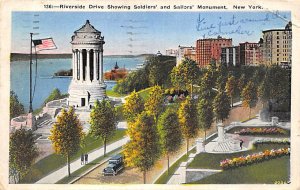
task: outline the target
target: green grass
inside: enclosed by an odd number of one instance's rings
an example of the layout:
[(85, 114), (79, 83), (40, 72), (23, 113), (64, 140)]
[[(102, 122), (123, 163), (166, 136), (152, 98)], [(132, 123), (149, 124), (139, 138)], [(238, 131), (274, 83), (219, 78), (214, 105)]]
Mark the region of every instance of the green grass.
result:
[(111, 156), (120, 152), (121, 148), (119, 148), (115, 150), (107, 154), (106, 153), (106, 157), (102, 156), (89, 163), (85, 165), (79, 169), (73, 172), (72, 171), (70, 178), (69, 176), (65, 177), (57, 182), (56, 184), (67, 184), (69, 183), (76, 178), (82, 176), (82, 174), (88, 170), (101, 162), (105, 159)]
[(106, 90), (106, 92), (107, 96), (118, 97), (123, 97), (128, 95), (126, 94), (121, 94), (112, 90)]
[[(169, 172), (170, 172), (168, 176), (168, 172), (166, 171), (153, 183), (156, 184), (166, 184), (178, 168), (182, 162), (187, 161), (188, 157), (185, 153), (184, 156), (183, 156), (179, 159), (171, 166), (170, 165)], [(189, 153), (193, 153), (197, 150), (195, 148), (191, 150), (190, 149)]]
[(279, 158), (266, 161), (252, 165), (242, 167), (230, 170), (228, 170), (209, 176), (203, 179), (198, 181), (192, 182), (194, 184), (263, 184), (261, 183), (268, 184), (273, 184), (279, 181), (283, 181), (285, 182), (289, 181), (290, 156), (284, 156)]
[(188, 168), (194, 168), (213, 169), (221, 169), (220, 165), (220, 161), (225, 159), (228, 158), (232, 158), (250, 154), (266, 150), (267, 149), (276, 149), (284, 147), (289, 147), (289, 145), (275, 144), (259, 144), (258, 143), (257, 148), (254, 148), (248, 151), (243, 152), (223, 154), (203, 153), (197, 155), (194, 159), (188, 166)]
[[(52, 154), (48, 156), (39, 161), (32, 166), (29, 172), (21, 181), (21, 183), (33, 183), (37, 181), (52, 172), (62, 167), (66, 164), (66, 158), (60, 155), (54, 154)], [(85, 141), (86, 145), (79, 150), (76, 154), (71, 157), (71, 161), (77, 159), (81, 156), (81, 153), (84, 153), (89, 152), (103, 146), (103, 141), (100, 139), (95, 138), (90, 135), (86, 135)], [(108, 144), (116, 141), (121, 139), (125, 134), (127, 130), (117, 130), (115, 134), (108, 142)]]

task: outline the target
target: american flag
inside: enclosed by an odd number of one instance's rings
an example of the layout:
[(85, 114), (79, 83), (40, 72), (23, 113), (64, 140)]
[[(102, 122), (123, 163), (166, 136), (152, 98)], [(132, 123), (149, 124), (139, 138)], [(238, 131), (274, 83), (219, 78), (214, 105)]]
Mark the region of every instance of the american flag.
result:
[(53, 49), (57, 49), (57, 48), (52, 38), (46, 38), (44, 39), (39, 39), (33, 40), (33, 43), (36, 49), (36, 51), (48, 50)]

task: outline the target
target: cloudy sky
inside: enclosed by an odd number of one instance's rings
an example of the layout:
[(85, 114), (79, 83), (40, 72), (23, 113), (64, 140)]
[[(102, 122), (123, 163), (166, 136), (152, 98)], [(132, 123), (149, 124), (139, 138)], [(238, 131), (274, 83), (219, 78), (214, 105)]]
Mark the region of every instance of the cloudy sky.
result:
[(164, 53), (166, 49), (176, 49), (178, 45), (187, 46), (195, 46), (196, 40), (203, 38), (212, 38), (220, 36), (233, 39), (233, 44), (236, 45), (241, 42), (258, 42), (262, 35), (261, 31), (276, 28), (284, 28), (287, 23), (290, 19), (290, 12), (14, 12), (12, 15), (12, 52), (25, 53), (29, 53), (29, 32), (38, 33), (34, 38), (38, 39), (52, 36), (58, 48), (57, 50), (45, 51), (41, 53), (71, 53), (71, 47), (70, 41), (74, 31), (80, 28), (88, 19), (94, 27), (100, 31), (105, 38), (104, 55), (120, 55), (131, 54), (154, 53), (158, 51)]

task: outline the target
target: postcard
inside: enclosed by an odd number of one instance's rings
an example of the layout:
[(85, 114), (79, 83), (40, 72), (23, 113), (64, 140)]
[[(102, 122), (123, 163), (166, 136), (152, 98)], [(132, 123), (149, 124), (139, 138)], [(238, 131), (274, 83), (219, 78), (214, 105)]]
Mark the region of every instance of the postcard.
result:
[(0, 189), (203, 189), (299, 189), (299, 134), (299, 116), (300, 96), (298, 55), (300, 18), (299, 12), (300, 4), (295, 1), (215, 1), (211, 2), (190, 0), (180, 1), (57, 1), (3, 1), (1, 3), (1, 62), (0, 66), (1, 132), (1, 174)]

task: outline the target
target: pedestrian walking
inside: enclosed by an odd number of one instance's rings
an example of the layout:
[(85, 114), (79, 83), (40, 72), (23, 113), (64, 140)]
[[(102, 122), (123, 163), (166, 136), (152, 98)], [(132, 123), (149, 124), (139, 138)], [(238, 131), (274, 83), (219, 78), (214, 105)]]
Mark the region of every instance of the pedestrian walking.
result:
[(84, 163), (84, 154), (81, 154), (81, 165), (85, 164)]
[(85, 164), (89, 163), (88, 162), (88, 154), (87, 153), (84, 155), (85, 159)]
[(242, 140), (240, 140), (240, 147), (242, 151), (242, 146), (244, 141)]

